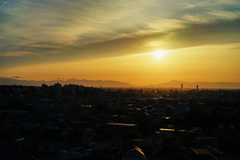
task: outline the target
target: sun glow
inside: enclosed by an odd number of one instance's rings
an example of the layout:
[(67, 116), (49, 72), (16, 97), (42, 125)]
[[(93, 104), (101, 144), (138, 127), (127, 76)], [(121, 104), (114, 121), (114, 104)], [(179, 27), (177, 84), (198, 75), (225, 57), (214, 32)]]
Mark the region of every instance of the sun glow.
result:
[(165, 53), (169, 52), (167, 51), (159, 51), (161, 50), (153, 52), (151, 53), (153, 54), (159, 59), (163, 57)]

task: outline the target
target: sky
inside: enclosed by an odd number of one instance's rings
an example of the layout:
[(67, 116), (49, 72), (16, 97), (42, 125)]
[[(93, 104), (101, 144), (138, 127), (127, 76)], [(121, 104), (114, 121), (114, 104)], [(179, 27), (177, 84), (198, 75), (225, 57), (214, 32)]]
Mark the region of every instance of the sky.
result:
[(172, 80), (181, 80), (191, 82), (205, 81), (210, 82), (240, 82), (240, 0), (234, 0), (146, 0), (74, 0), (0, 0), (0, 77), (16, 77), (27, 80), (41, 80), (68, 79), (73, 78), (95, 80), (112, 80), (125, 82), (136, 85), (142, 85), (155, 84)]

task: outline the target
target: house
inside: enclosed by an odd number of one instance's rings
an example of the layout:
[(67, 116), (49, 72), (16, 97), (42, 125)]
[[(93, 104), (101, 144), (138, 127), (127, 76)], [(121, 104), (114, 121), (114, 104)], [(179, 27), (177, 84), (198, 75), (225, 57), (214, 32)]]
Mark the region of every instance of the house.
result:
[(147, 160), (147, 157), (146, 159), (145, 155), (140, 148), (134, 145), (134, 148), (122, 154), (122, 159), (125, 160)]
[(131, 133), (137, 134), (138, 132), (138, 124), (134, 124), (120, 123), (107, 123), (106, 126), (107, 131), (111, 132), (112, 133), (116, 133), (120, 134)]

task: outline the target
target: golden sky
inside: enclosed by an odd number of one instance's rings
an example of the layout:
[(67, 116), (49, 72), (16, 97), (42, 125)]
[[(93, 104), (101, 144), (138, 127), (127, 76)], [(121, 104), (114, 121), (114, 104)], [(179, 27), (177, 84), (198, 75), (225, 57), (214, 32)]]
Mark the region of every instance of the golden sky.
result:
[(90, 0), (86, 1), (64, 0), (51, 1), (47, 0), (23, 0), (19, 1), (13, 0), (0, 0), (0, 77), (20, 77), (27, 80), (52, 80), (58, 78), (67, 80), (71, 78), (95, 80), (111, 80), (127, 82), (131, 84), (140, 85), (155, 84), (172, 80), (220, 82), (240, 82), (240, 77), (240, 0), (185, 0), (181, 1), (177, 0), (135, 0), (131, 1), (127, 0)]

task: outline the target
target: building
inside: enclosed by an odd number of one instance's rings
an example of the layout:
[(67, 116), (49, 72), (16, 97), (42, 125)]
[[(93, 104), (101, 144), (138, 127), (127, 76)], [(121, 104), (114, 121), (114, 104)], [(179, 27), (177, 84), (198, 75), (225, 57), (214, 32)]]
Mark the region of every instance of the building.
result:
[(112, 133), (120, 133), (118, 134), (132, 133), (137, 134), (138, 132), (138, 125), (136, 124), (119, 123), (118, 123), (107, 123), (106, 126), (107, 131), (111, 132)]
[(134, 148), (130, 150), (125, 153), (122, 154), (122, 159), (125, 160), (147, 160), (147, 158), (145, 156), (144, 152), (138, 147), (134, 145), (135, 148)]

